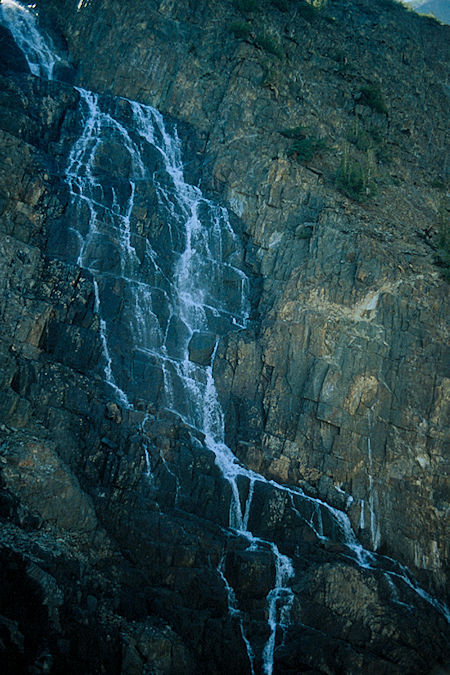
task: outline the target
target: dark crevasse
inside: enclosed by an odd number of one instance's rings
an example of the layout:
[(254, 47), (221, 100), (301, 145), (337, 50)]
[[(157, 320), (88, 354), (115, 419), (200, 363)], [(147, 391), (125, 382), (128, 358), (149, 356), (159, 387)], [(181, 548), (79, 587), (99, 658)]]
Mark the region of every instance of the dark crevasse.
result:
[[(303, 625), (301, 618), (302, 555), (294, 538), (299, 528), (306, 526), (315, 542), (322, 547), (336, 543), (340, 561), (383, 581), (391, 602), (413, 614), (415, 602), (425, 601), (431, 611), (449, 616), (446, 608), (419, 587), (408, 570), (397, 562), (364, 549), (357, 540), (346, 514), (297, 488), (280, 485), (241, 465), (225, 442), (224, 417), (214, 385), (213, 367), (219, 339), (233, 331), (245, 330), (249, 315), (249, 279), (245, 273), (244, 248), (226, 209), (204, 196), (199, 188), (185, 182), (182, 149), (175, 126), (152, 107), (122, 98), (107, 98), (79, 88), (78, 135), (66, 160), (64, 178), (71, 196), (63, 227), (50, 236), (50, 252), (56, 257), (88, 272), (92, 278), (102, 351), (99, 370), (110, 395), (122, 409), (148, 408), (169, 410), (197, 435), (197, 442), (212, 453), (226, 488), (228, 517), (224, 523), (218, 514), (217, 523), (223, 527), (224, 553), (215, 571), (225, 590), (230, 617), (237, 621), (248, 659), (248, 672), (276, 672), (276, 649), (281, 654)], [(40, 32), (32, 12), (13, 0), (2, 3), (2, 18), (26, 56), (32, 74), (50, 80), (60, 59), (51, 43)], [(227, 539), (244, 541), (243, 550), (248, 560), (264, 558), (271, 569), (269, 589), (259, 614), (266, 626), (255, 631), (252, 624), (256, 611), (241, 601), (235, 587), (240, 572), (227, 557)], [(152, 465), (161, 459), (146, 429), (151, 417), (145, 414), (140, 424), (145, 469), (150, 491), (158, 481)], [(281, 530), (272, 530), (259, 516), (276, 500), (284, 504), (285, 522)], [(181, 479), (163, 460), (168, 474), (174, 476), (175, 508)], [(145, 217), (150, 202), (153, 210), (150, 227)], [(371, 525), (375, 518), (375, 504), (370, 504)], [(214, 513), (202, 514), (214, 522)]]

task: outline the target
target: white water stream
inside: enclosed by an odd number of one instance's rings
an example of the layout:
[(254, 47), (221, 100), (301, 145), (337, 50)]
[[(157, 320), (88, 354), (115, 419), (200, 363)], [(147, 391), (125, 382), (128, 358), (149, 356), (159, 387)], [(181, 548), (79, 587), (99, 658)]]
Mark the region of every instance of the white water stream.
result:
[(0, 7), (0, 13), (1, 23), (7, 27), (11, 32), (17, 45), (23, 52), (27, 60), (31, 73), (46, 79), (52, 79), (55, 65), (60, 59), (49, 36), (43, 37), (38, 27), (35, 14), (25, 6), (15, 0), (2, 0)]
[[(155, 394), (158, 404), (175, 411), (187, 424), (201, 432), (231, 490), (229, 529), (248, 541), (248, 551), (271, 551), (275, 582), (267, 597), (268, 637), (261, 656), (263, 674), (272, 675), (277, 631), (284, 632), (295, 597), (290, 587), (295, 574), (293, 562), (279, 550), (275, 542), (262, 539), (250, 531), (254, 492), (265, 485), (285, 496), (289, 507), (322, 541), (332, 539), (345, 545), (348, 557), (365, 569), (383, 569), (395, 589), (402, 582), (448, 617), (447, 609), (421, 589), (404, 566), (364, 549), (357, 541), (346, 514), (296, 489), (280, 485), (240, 465), (225, 441), (224, 420), (213, 378), (213, 366), (220, 334), (245, 327), (249, 312), (248, 279), (242, 270), (243, 248), (231, 225), (227, 210), (207, 199), (200, 190), (185, 181), (180, 142), (175, 127), (166, 123), (161, 114), (152, 107), (124, 99), (105, 99), (79, 87), (81, 132), (68, 157), (65, 177), (71, 194), (73, 214), (69, 230), (73, 261), (92, 275), (103, 350), (105, 381), (122, 406), (132, 407), (140, 389), (149, 386), (144, 377), (136, 383), (130, 372), (159, 371), (163, 386)], [(58, 59), (51, 44), (39, 33), (34, 15), (13, 0), (2, 0), (1, 18), (13, 33), (34, 74), (49, 78)], [(163, 218), (158, 246), (131, 225), (142, 199), (148, 199), (148, 185), (153, 186)], [(238, 619), (252, 674), (255, 670), (255, 651), (246, 635), (244, 618), (222, 564), (217, 568), (228, 597), (230, 615)], [(191, 360), (190, 347), (198, 335), (212, 336), (211, 357), (205, 366)], [(373, 545), (380, 543), (375, 525), (371, 446), (369, 438), (370, 514)], [(147, 477), (151, 480), (151, 463), (148, 445), (143, 447)], [(239, 488), (243, 480), (248, 486), (248, 495), (242, 507)], [(110, 167), (108, 157), (114, 155), (116, 164)], [(135, 370), (128, 368), (131, 361), (138, 363)], [(360, 520), (364, 528), (363, 503)]]
[[(213, 451), (224, 478), (231, 487), (229, 526), (248, 539), (248, 550), (269, 549), (272, 553), (275, 571), (275, 584), (267, 599), (269, 636), (262, 655), (264, 673), (272, 673), (276, 631), (279, 625), (286, 623), (293, 596), (288, 584), (294, 573), (291, 561), (279, 551), (275, 543), (262, 540), (247, 530), (255, 480), (266, 480), (240, 466), (224, 439), (224, 422), (212, 373), (217, 341), (209, 365), (200, 365), (189, 359), (189, 345), (193, 335), (210, 332), (219, 319), (230, 328), (244, 327), (248, 316), (247, 277), (234, 263), (242, 258), (241, 246), (230, 224), (227, 211), (206, 199), (199, 190), (184, 181), (180, 144), (175, 131), (170, 135), (159, 111), (135, 102), (121, 100), (120, 105), (127, 109), (128, 121), (127, 128), (112, 112), (102, 109), (98, 96), (79, 88), (83, 131), (70, 152), (66, 176), (78, 217), (71, 227), (79, 240), (78, 265), (93, 274), (105, 362), (105, 379), (117, 395), (122, 405), (131, 406), (133, 391), (120, 382), (120, 368), (115, 366), (110, 347), (113, 317), (109, 321), (103, 307), (118, 279), (131, 312), (123, 310), (121, 320), (128, 323), (134, 348), (145, 352), (160, 363), (164, 376), (165, 405), (181, 416), (184, 421), (204, 434), (206, 447)], [(158, 254), (148, 242), (144, 260), (139, 259), (131, 240), (130, 220), (138, 183), (151, 180), (156, 187), (161, 207), (169, 213), (167, 236), (170, 248), (176, 248), (171, 277), (157, 265)], [(113, 187), (98, 179), (98, 161), (104, 143), (119, 143), (129, 157), (129, 178), (124, 200), (120, 202)], [(162, 325), (156, 313), (152, 311), (152, 294), (157, 287), (165, 292), (169, 322), (176, 319), (178, 327), (177, 340), (169, 340), (170, 327)], [(149, 145), (157, 151), (164, 168), (165, 184), (148, 172), (145, 160)], [(251, 485), (244, 515), (241, 509), (238, 486), (238, 477), (250, 478)], [(255, 655), (246, 636), (241, 616), (240, 625), (252, 669)], [(109, 251), (113, 242), (116, 255), (115, 268), (104, 254), (106, 239)], [(88, 211), (89, 228), (83, 235), (79, 230), (82, 211)], [(230, 604), (230, 614), (236, 616), (235, 598)], [(227, 581), (227, 593), (231, 599), (230, 587)]]

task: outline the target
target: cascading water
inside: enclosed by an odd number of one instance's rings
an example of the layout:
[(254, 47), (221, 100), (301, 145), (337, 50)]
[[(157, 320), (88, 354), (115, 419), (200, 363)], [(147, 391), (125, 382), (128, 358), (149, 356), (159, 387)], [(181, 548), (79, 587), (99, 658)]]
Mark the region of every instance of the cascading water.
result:
[(35, 15), (24, 6), (15, 0), (2, 0), (0, 7), (0, 15), (1, 21), (10, 31), (13, 35), (16, 43), (25, 56), (32, 74), (48, 79), (52, 79), (55, 65), (60, 59), (56, 52), (50, 38), (44, 38), (40, 32), (37, 23)]
[[(309, 527), (320, 542), (332, 539), (343, 544), (345, 556), (364, 569), (382, 569), (397, 594), (397, 584), (404, 583), (441, 612), (448, 611), (415, 583), (408, 570), (397, 562), (365, 550), (357, 541), (346, 514), (296, 488), (284, 487), (240, 465), (225, 441), (224, 420), (214, 382), (213, 367), (220, 336), (245, 326), (249, 314), (248, 280), (243, 271), (243, 248), (233, 229), (226, 209), (208, 200), (199, 189), (185, 182), (181, 146), (176, 132), (153, 107), (124, 99), (107, 99), (80, 88), (80, 134), (69, 155), (65, 175), (71, 196), (70, 223), (64, 241), (68, 258), (92, 275), (95, 294), (95, 310), (99, 316), (105, 382), (122, 406), (131, 408), (140, 397), (174, 411), (185, 423), (203, 433), (206, 446), (214, 453), (215, 461), (230, 488), (229, 531), (247, 541), (247, 552), (271, 552), (275, 582), (267, 597), (268, 636), (258, 656), (246, 633), (244, 617), (226, 575), (223, 560), (218, 569), (228, 598), (230, 615), (238, 619), (252, 674), (260, 658), (262, 672), (272, 675), (277, 632), (283, 633), (295, 598), (291, 586), (295, 573), (294, 562), (280, 551), (275, 541), (260, 537), (252, 531), (254, 493), (267, 488), (284, 497), (292, 514)], [(39, 34), (33, 14), (13, 0), (2, 1), (2, 17), (26, 55), (33, 73), (50, 79), (57, 59), (50, 44)], [(159, 205), (159, 222), (151, 231), (140, 229), (138, 212), (151, 193)], [(143, 444), (146, 473), (151, 481), (151, 462), (147, 443)], [(244, 508), (241, 503), (242, 483), (248, 487)], [(199, 340), (204, 348), (200, 357), (194, 353)], [(364, 528), (363, 507), (361, 503), (361, 521)], [(178, 477), (173, 474), (178, 494)], [(113, 153), (116, 165), (109, 165)], [(374, 501), (369, 502), (373, 518)]]
[[(270, 550), (274, 561), (275, 583), (267, 598), (269, 636), (261, 654), (262, 672), (272, 675), (276, 633), (287, 625), (294, 596), (289, 585), (295, 574), (293, 562), (279, 551), (277, 544), (254, 535), (249, 527), (254, 492), (257, 485), (266, 485), (287, 495), (294, 510), (322, 541), (332, 538), (346, 545), (349, 557), (365, 569), (374, 569), (381, 564), (381, 558), (366, 550), (357, 542), (347, 516), (342, 512), (306, 495), (300, 490), (279, 485), (240, 465), (225, 441), (224, 421), (213, 379), (213, 365), (218, 342), (216, 337), (208, 365), (200, 365), (190, 359), (190, 344), (194, 336), (203, 333), (211, 336), (245, 325), (248, 316), (247, 279), (239, 266), (242, 256), (240, 244), (232, 230), (226, 210), (213, 204), (184, 180), (180, 144), (175, 131), (170, 135), (161, 115), (151, 107), (121, 99), (122, 112), (129, 107), (127, 128), (118, 118), (118, 113), (103, 111), (96, 96), (80, 89), (84, 115), (83, 132), (71, 153), (67, 175), (74, 203), (87, 204), (90, 216), (88, 233), (83, 237), (79, 232), (80, 248), (77, 260), (80, 266), (90, 270), (108, 302), (109, 287), (120, 280), (122, 292), (130, 309), (126, 321), (131, 328), (131, 341), (135, 348), (157, 360), (163, 372), (164, 388), (162, 403), (181, 416), (185, 423), (204, 434), (206, 446), (214, 452), (217, 464), (231, 488), (229, 526), (248, 541), (248, 551)], [(156, 262), (162, 256), (147, 239), (144, 257), (140, 259), (132, 243), (130, 220), (140, 182), (153, 180), (161, 208), (167, 213), (166, 232), (174, 252), (173, 261), (164, 268)], [(130, 176), (121, 207), (113, 188), (98, 182), (93, 171), (102, 142), (110, 142), (115, 136), (130, 157)], [(120, 368), (109, 355), (108, 338), (114, 331), (106, 319), (101, 319), (106, 363), (105, 379), (127, 406), (135, 393), (131, 384), (121, 382)], [(245, 634), (243, 619), (236, 605), (236, 597), (221, 567), (220, 571), (230, 602), (230, 613), (238, 618), (252, 671), (255, 663), (254, 650)], [(116, 270), (111, 270), (109, 262), (103, 257), (106, 213), (109, 247), (113, 230), (117, 255)], [(428, 601), (435, 602), (412, 581), (405, 568), (396, 565), (385, 573), (391, 578), (405, 578), (406, 583)], [(152, 309), (152, 292), (162, 290), (166, 301), (165, 322)], [(144, 160), (150, 148), (156, 151), (163, 165), (151, 176)], [(248, 482), (248, 493), (244, 510), (241, 505), (239, 483), (243, 479)], [(323, 520), (325, 513), (331, 521), (325, 536)], [(165, 186), (158, 177), (162, 172), (167, 178)], [(98, 310), (101, 317), (102, 300), (100, 296)]]
[[(131, 345), (159, 362), (164, 376), (164, 404), (174, 410), (185, 422), (203, 433), (207, 447), (214, 452), (218, 466), (231, 487), (230, 525), (249, 540), (249, 550), (256, 550), (261, 546), (272, 551), (275, 568), (275, 587), (268, 595), (268, 608), (270, 635), (263, 653), (264, 672), (271, 673), (278, 617), (286, 617), (293, 596), (286, 584), (293, 575), (293, 567), (288, 558), (280, 553), (276, 545), (253, 536), (247, 527), (252, 498), (249, 493), (245, 515), (241, 511), (237, 478), (254, 476), (238, 465), (236, 459), (224, 442), (224, 423), (215, 388), (212, 370), (217, 339), (208, 365), (200, 365), (190, 359), (189, 349), (192, 338), (198, 334), (216, 335), (220, 326), (243, 327), (248, 316), (247, 277), (234, 263), (243, 257), (239, 243), (231, 227), (226, 210), (211, 203), (194, 187), (184, 181), (179, 142), (176, 135), (169, 136), (161, 116), (155, 109), (132, 102), (120, 101), (123, 108), (129, 107), (130, 123), (127, 130), (112, 112), (102, 110), (97, 97), (80, 89), (83, 118), (83, 133), (75, 144), (69, 157), (67, 178), (78, 217), (72, 228), (79, 245), (76, 263), (93, 274), (97, 297), (96, 308), (100, 317), (118, 279), (131, 312), (126, 314), (126, 324), (131, 327)], [(137, 182), (150, 179), (143, 159), (146, 145), (158, 150), (169, 185), (165, 187), (153, 176), (160, 203), (168, 212), (172, 245), (179, 241), (180, 250), (175, 251), (172, 274), (156, 265), (157, 254), (149, 243), (143, 259), (139, 260), (131, 241), (130, 219)], [(96, 156), (102, 144), (119, 138), (130, 157), (130, 176), (124, 206), (120, 207), (113, 189), (98, 181), (95, 172)], [(134, 389), (121, 381), (119, 369), (110, 353), (109, 342), (114, 330), (107, 319), (101, 318), (100, 326), (105, 358), (105, 377), (108, 384), (117, 394), (123, 405), (131, 405)], [(152, 294), (156, 289), (165, 291), (168, 321), (177, 321), (177, 339), (172, 339), (170, 330), (152, 310)], [(89, 229), (83, 237), (77, 228), (83, 208), (88, 209)], [(113, 240), (117, 254), (115, 268), (111, 269), (111, 258), (103, 256), (106, 237), (109, 251)], [(242, 632), (251, 662), (253, 658), (241, 621)]]
[(371, 435), (371, 416), (369, 410), (368, 415), (368, 435), (367, 439), (368, 459), (369, 496), (370, 528), (372, 544), (373, 549), (377, 550), (379, 546), (381, 538), (380, 528), (380, 524), (377, 520), (376, 516), (378, 501), (378, 496), (374, 485), (373, 470), (373, 458), (371, 440), (370, 433)]

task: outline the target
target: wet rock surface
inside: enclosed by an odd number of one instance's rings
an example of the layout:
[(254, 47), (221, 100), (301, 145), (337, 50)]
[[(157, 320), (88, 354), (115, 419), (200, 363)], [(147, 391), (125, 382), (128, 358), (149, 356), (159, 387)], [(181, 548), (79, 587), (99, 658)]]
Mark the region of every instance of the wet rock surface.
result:
[[(364, 569), (355, 561), (329, 510), (262, 482), (239, 481), (239, 497), (243, 510), (253, 489), (248, 525), (255, 536), (274, 542), (294, 563), (290, 619), (280, 623), (275, 636), (274, 673), (429, 673), (448, 663), (448, 625), (440, 612), (399, 578), (393, 557), (408, 565), (431, 594), (444, 597), (447, 565), (445, 439), (447, 291), (430, 245), (420, 234), (433, 223), (441, 191), (430, 186), (443, 131), (439, 58), (418, 45), (430, 35), (443, 50), (444, 28), (407, 15), (399, 28), (384, 10), (374, 14), (367, 3), (355, 4), (348, 26), (345, 3), (335, 5), (334, 21), (295, 19), (266, 6), (272, 26), (281, 33), (286, 62), (230, 35), (227, 25), (240, 16), (222, 3), (149, 3), (145, 16), (135, 3), (84, 3), (78, 13), (72, 3), (40, 2), (42, 23), (72, 56), (81, 86), (154, 104), (179, 119), (190, 175), (232, 208), (247, 240), (245, 267), (252, 284), (251, 326), (243, 331), (211, 317), (210, 331), (191, 336), (190, 359), (194, 364), (209, 365), (217, 334), (222, 335), (213, 368), (225, 415), (227, 441), (243, 465), (347, 513), (363, 545), (387, 555)], [(201, 434), (163, 408), (161, 368), (148, 359), (125, 363), (129, 340), (123, 287), (114, 283), (108, 296), (106, 320), (117, 320), (116, 353), (123, 362), (123, 384), (133, 392), (133, 410), (122, 404), (104, 378), (105, 362), (93, 273), (79, 266), (77, 242), (66, 229), (74, 221), (84, 237), (89, 215), (73, 208), (64, 174), (68, 154), (80, 133), (80, 94), (69, 85), (27, 75), (20, 52), (11, 56), (2, 72), (0, 103), (1, 310), (1, 567), (0, 638), (12, 672), (213, 673), (252, 672), (243, 633), (252, 644), (254, 672), (261, 672), (269, 635), (267, 598), (278, 574), (270, 546), (253, 552), (242, 534), (228, 530), (231, 492)], [(400, 184), (379, 183), (379, 192), (370, 203), (357, 204), (336, 191), (332, 184), (343, 137), (356, 122), (388, 131), (394, 159), (388, 171)], [(137, 187), (132, 226), (134, 249), (166, 240), (168, 225), (158, 211), (156, 190), (144, 182)], [(332, 150), (308, 167), (286, 158), (287, 140), (277, 131), (305, 121), (322, 129)], [(127, 199), (128, 156), (111, 139), (97, 156), (95, 174)], [(386, 117), (352, 101), (362, 78), (381, 75), (390, 115)], [(162, 286), (151, 300), (161, 323), (170, 324)], [(332, 55), (346, 30), (356, 33), (342, 59)], [(390, 51), (380, 47), (377, 36), (381, 26), (392, 38)], [(167, 344), (175, 347), (183, 325), (173, 322)], [(164, 271), (171, 269), (173, 250), (166, 249), (159, 263)], [(120, 265), (112, 243), (108, 271)], [(352, 71), (358, 54), (365, 61), (360, 73)], [(130, 114), (124, 101), (118, 105), (124, 120)], [(401, 97), (393, 94), (399, 80), (405, 89)], [(148, 158), (156, 173), (161, 169), (156, 157)], [(231, 299), (236, 280), (228, 278)]]
[[(204, 157), (203, 183), (218, 191), (244, 221), (253, 246), (248, 255), (263, 280), (256, 311), (261, 323), (254, 349), (235, 355), (234, 339), (218, 371), (227, 373), (223, 402), (230, 415), (228, 435), (253, 444), (250, 464), (283, 481), (312, 483), (325, 499), (330, 483), (353, 497), (352, 523), (365, 522), (361, 535), (366, 544), (393, 552), (443, 590), (448, 553), (441, 525), (445, 507), (441, 499), (448, 473), (441, 445), (446, 432), (444, 402), (449, 397), (446, 368), (447, 286), (442, 282), (433, 248), (445, 177), (438, 178), (445, 123), (445, 81), (448, 28), (396, 5), (338, 2), (312, 17), (278, 10), (269, 2), (244, 15), (225, 3), (184, 4), (150, 3), (145, 16), (132, 7), (110, 2), (102, 7), (109, 18), (107, 27), (91, 2), (74, 15), (69, 8), (52, 16), (53, 3), (42, 2), (79, 61), (79, 81), (96, 90), (105, 90), (147, 102), (188, 122), (197, 140), (196, 152)], [(346, 151), (362, 164), (373, 161), (374, 196), (359, 205), (333, 189), (334, 176)], [(279, 132), (299, 126), (325, 139), (328, 149), (303, 165), (287, 155), (291, 141)], [(258, 47), (257, 33), (266, 31), (281, 46), (279, 55)], [(230, 26), (242, 19), (250, 30), (246, 39), (237, 39)], [(370, 532), (368, 511), (376, 503), (377, 516)], [(113, 70), (105, 61), (108, 44), (115, 55)], [(379, 87), (379, 109), (367, 96)], [(92, 44), (94, 58), (83, 58), (85, 43)], [(101, 24), (102, 47), (94, 41)], [(256, 402), (248, 391), (258, 390)]]

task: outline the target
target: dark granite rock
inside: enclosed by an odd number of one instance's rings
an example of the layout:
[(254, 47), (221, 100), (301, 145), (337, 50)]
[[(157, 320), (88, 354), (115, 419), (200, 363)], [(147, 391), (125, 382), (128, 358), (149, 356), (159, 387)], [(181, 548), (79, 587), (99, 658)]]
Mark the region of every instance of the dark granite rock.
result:
[(8, 70), (17, 72), (28, 73), (30, 72), (26, 59), (23, 53), (16, 44), (9, 30), (0, 24), (0, 72), (3, 73), (8, 71)]
[(210, 333), (201, 333), (197, 332), (192, 337), (189, 343), (189, 356), (190, 360), (200, 365), (210, 365), (212, 356), (217, 340), (216, 336)]

